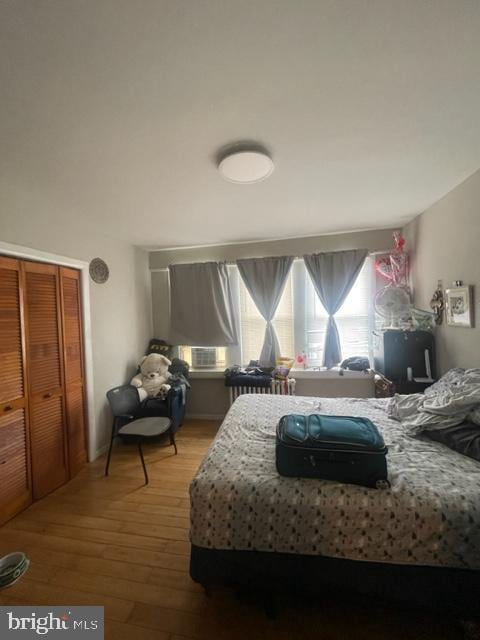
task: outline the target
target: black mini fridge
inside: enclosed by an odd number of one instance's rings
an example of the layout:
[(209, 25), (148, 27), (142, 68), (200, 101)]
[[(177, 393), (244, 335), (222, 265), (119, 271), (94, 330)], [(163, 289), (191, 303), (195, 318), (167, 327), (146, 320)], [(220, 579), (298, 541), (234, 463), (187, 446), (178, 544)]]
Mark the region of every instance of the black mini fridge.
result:
[(397, 393), (406, 394), (422, 392), (436, 380), (435, 348), (434, 334), (428, 331), (416, 331), (386, 330), (374, 332), (374, 368), (394, 383)]

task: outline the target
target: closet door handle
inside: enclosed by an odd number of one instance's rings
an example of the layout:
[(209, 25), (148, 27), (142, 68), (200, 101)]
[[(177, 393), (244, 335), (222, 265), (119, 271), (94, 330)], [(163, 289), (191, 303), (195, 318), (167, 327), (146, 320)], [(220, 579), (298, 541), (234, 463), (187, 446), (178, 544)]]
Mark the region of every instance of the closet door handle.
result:
[(10, 411), (14, 408), (10, 405), (8, 405), (4, 407), (3, 411), (6, 412)]
[(47, 393), (43, 395), (43, 399), (48, 399), (52, 397), (52, 393)]

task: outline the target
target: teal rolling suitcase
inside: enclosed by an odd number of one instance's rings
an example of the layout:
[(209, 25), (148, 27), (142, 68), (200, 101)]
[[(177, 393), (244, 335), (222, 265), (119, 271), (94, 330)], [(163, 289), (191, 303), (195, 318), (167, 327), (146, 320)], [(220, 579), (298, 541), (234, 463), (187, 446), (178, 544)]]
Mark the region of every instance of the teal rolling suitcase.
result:
[(279, 474), (290, 477), (300, 477), (324, 479), (382, 489), (389, 487), (386, 456), (388, 450), (378, 429), (368, 418), (324, 415), (286, 415), (281, 418), (277, 427), (276, 442), (276, 466)]

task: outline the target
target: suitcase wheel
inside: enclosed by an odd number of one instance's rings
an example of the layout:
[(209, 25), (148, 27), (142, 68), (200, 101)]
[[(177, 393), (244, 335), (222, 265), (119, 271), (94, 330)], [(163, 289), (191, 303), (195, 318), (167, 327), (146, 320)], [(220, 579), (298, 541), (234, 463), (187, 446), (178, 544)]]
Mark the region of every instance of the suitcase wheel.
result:
[(376, 489), (383, 490), (389, 489), (391, 486), (390, 482), (388, 480), (384, 479), (378, 479), (375, 483), (375, 485)]

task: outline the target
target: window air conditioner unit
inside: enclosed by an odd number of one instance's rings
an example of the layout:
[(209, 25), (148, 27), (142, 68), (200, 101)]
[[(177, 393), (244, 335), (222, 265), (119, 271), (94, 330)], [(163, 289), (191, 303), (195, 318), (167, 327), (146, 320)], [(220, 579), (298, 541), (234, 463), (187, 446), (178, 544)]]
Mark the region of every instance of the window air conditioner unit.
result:
[(192, 369), (212, 368), (216, 368), (217, 358), (217, 349), (214, 347), (192, 347)]

